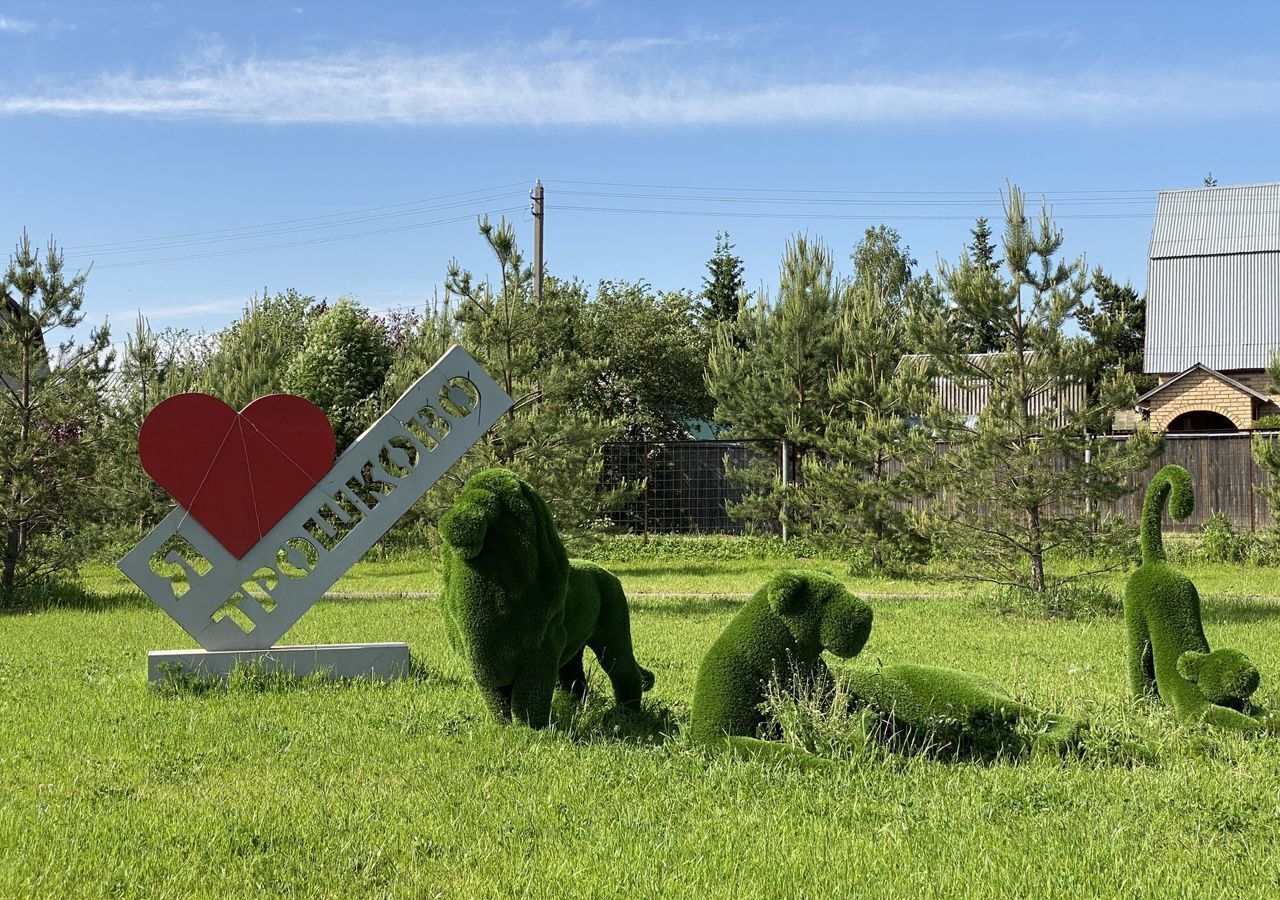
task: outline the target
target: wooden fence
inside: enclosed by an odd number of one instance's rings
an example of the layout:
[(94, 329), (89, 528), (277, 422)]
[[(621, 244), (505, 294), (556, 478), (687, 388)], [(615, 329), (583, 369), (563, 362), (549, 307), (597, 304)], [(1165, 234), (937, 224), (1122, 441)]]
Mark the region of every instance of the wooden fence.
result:
[(1254, 487), (1268, 482), (1268, 476), (1251, 457), (1251, 433), (1225, 433), (1221, 434), (1166, 435), (1163, 453), (1154, 459), (1147, 471), (1130, 478), (1137, 489), (1108, 508), (1131, 522), (1137, 522), (1141, 512), (1144, 485), (1161, 466), (1172, 463), (1183, 466), (1189, 472), (1194, 488), (1196, 507), (1192, 516), (1184, 523), (1174, 523), (1166, 515), (1164, 527), (1169, 530), (1196, 530), (1215, 513), (1222, 512), (1237, 531), (1252, 531), (1270, 527), (1272, 523), (1268, 502)]

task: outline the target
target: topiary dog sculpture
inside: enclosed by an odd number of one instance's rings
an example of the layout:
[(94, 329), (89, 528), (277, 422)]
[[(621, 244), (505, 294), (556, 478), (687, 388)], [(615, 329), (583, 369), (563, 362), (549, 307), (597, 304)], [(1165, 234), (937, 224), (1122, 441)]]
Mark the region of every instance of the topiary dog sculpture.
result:
[(1193, 582), (1168, 564), (1162, 541), (1161, 522), (1166, 501), (1175, 520), (1185, 519), (1195, 509), (1190, 477), (1182, 466), (1166, 465), (1152, 478), (1145, 495), (1141, 525), (1142, 563), (1128, 578), (1123, 598), (1128, 640), (1128, 663), (1131, 691), (1135, 696), (1164, 700), (1171, 704), (1180, 720), (1189, 724), (1200, 722), (1238, 730), (1255, 731), (1270, 723), (1271, 716), (1248, 701), (1260, 682), (1257, 670), (1242, 652), (1224, 649), (1211, 652), (1202, 627), (1200, 598)]
[(874, 713), (873, 727), (883, 737), (945, 753), (996, 753), (1020, 749), (1021, 738), (1014, 729), (1018, 723), (1044, 727), (1032, 735), (1031, 746), (1066, 753), (1078, 744), (1085, 723), (1069, 717), (1046, 713), (1015, 700), (999, 686), (979, 676), (952, 669), (903, 663), (878, 669), (855, 669), (842, 673), (842, 680), (849, 690), (852, 701)]
[(784, 691), (795, 682), (830, 678), (830, 673), (820, 654), (825, 650), (846, 659), (859, 653), (870, 635), (873, 611), (864, 601), (851, 595), (837, 579), (824, 573), (795, 570), (779, 573), (763, 586), (729, 623), (702, 660), (697, 677), (689, 731), (693, 740), (705, 744), (729, 743), (754, 755), (772, 755), (771, 744), (754, 738), (764, 719), (761, 709), (770, 679), (778, 678)]
[(556, 682), (582, 697), (586, 693), (581, 654), (590, 646), (613, 685), (616, 701), (623, 706), (638, 706), (643, 691), (653, 684), (652, 674), (640, 668), (633, 655), (627, 603), (618, 579), (597, 565), (569, 560), (545, 503), (533, 488), (509, 471), (491, 468), (469, 478), (453, 507), (440, 520), (444, 585), (442, 595), (447, 637), (452, 647), (466, 659), (491, 711), (501, 721), (513, 719), (538, 729), (547, 725)]

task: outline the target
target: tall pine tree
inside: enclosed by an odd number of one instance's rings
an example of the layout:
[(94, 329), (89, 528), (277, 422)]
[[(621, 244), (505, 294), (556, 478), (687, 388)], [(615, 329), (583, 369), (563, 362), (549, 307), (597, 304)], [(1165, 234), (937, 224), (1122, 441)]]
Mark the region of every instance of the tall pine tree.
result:
[[(1034, 223), (1027, 218), (1023, 193), (1011, 185), (1005, 206), (1004, 275), (995, 275), (966, 252), (955, 266), (943, 266), (941, 274), (951, 308), (922, 330), (922, 339), (935, 364), (956, 386), (969, 389), (986, 400), (975, 418), (954, 417), (943, 433), (951, 443), (934, 468), (938, 499), (933, 510), (941, 532), (938, 543), (971, 577), (1043, 590), (1053, 583), (1046, 566), (1056, 550), (1086, 553), (1116, 548), (1124, 534), (1099, 521), (1098, 505), (1129, 492), (1128, 476), (1144, 468), (1160, 443), (1144, 430), (1125, 442), (1099, 441), (1116, 409), (1133, 401), (1132, 380), (1122, 376), (1092, 395), (1080, 390), (1088, 375), (1092, 352), (1087, 339), (1067, 336), (1063, 326), (1080, 311), (1090, 281), (1082, 258), (1068, 261), (1059, 255), (1063, 240), (1045, 208)], [(974, 326), (991, 324), (999, 352), (975, 356), (956, 324)]]
[(42, 259), (24, 232), (0, 284), (0, 445), (0, 599), (11, 599), (23, 588), (41, 580), (72, 572), (91, 552), (114, 506), (114, 480), (102, 467), (105, 426), (103, 396), (109, 359), (107, 327), (94, 329), (83, 344), (69, 337), (57, 343), (56, 355), (49, 355), (50, 336), (67, 335), (84, 321), (82, 309), (87, 273), (67, 274), (61, 253), (51, 239)]
[(928, 558), (928, 541), (911, 514), (909, 502), (920, 496), (924, 487), (923, 474), (935, 448), (931, 430), (926, 427), (935, 400), (925, 360), (910, 355), (914, 349), (909, 326), (915, 288), (911, 270), (914, 263), (896, 230), (880, 226), (868, 229), (852, 255), (855, 276), (845, 292), (837, 328), (838, 353), (831, 377), (828, 421), (804, 467), (797, 505), (804, 504), (809, 531), (837, 543), (854, 554), (854, 562), (879, 571)]
[[(834, 254), (821, 242), (800, 234), (788, 242), (783, 257), (776, 300), (762, 290), (751, 303), (741, 308), (735, 321), (720, 324), (708, 361), (707, 384), (716, 404), (715, 419), (728, 426), (730, 437), (786, 441), (788, 470), (796, 473), (824, 430), (830, 405), (829, 382), (837, 350), (836, 333), (844, 286), (834, 272)], [(774, 523), (784, 515), (790, 485), (783, 489), (774, 460), (759, 459), (751, 467), (731, 474), (747, 487), (747, 497), (735, 509), (737, 515), (750, 521)]]

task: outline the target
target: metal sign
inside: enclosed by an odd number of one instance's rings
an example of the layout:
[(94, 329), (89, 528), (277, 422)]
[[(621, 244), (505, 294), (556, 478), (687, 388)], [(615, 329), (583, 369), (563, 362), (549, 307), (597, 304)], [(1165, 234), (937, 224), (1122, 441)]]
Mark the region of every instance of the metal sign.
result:
[(331, 470), (240, 559), (227, 550), (179, 506), (118, 563), (120, 569), (207, 651), (270, 649), (299, 619), (512, 405), (512, 400), (462, 347), (455, 345), (335, 461)]

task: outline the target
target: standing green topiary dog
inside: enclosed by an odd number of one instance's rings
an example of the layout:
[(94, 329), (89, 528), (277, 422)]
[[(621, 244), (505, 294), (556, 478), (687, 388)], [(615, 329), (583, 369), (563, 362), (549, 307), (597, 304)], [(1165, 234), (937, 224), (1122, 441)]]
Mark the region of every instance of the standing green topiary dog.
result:
[(1179, 465), (1167, 465), (1160, 469), (1147, 487), (1141, 522), (1142, 564), (1130, 575), (1125, 587), (1124, 610), (1127, 629), (1130, 685), (1134, 696), (1167, 700), (1183, 722), (1208, 724), (1244, 731), (1257, 731), (1273, 718), (1248, 700), (1260, 684), (1257, 670), (1244, 654), (1227, 648), (1211, 652), (1202, 627), (1200, 598), (1193, 582), (1168, 564), (1162, 542), (1161, 521), (1166, 501), (1175, 520), (1184, 520), (1195, 508), (1189, 473)]
[(591, 647), (612, 684), (617, 702), (624, 706), (639, 706), (642, 692), (653, 684), (653, 675), (640, 667), (633, 656), (627, 603), (619, 579), (597, 565), (568, 559), (546, 504), (533, 488), (506, 469), (489, 469), (470, 477), (454, 506), (440, 521), (444, 583), (442, 600), (448, 641), (467, 661), (490, 709), (500, 721), (514, 719), (538, 729), (547, 725), (556, 681), (579, 697), (586, 696), (582, 659), (584, 647)]
[(791, 683), (830, 680), (830, 673), (820, 654), (825, 650), (843, 658), (857, 655), (868, 640), (872, 624), (872, 610), (865, 602), (849, 593), (841, 582), (826, 573), (795, 570), (776, 574), (734, 617), (703, 658), (697, 677), (689, 732), (694, 741), (706, 744), (723, 743), (768, 754), (766, 742), (753, 740), (764, 719), (761, 709), (769, 680), (779, 679), (784, 692)]

